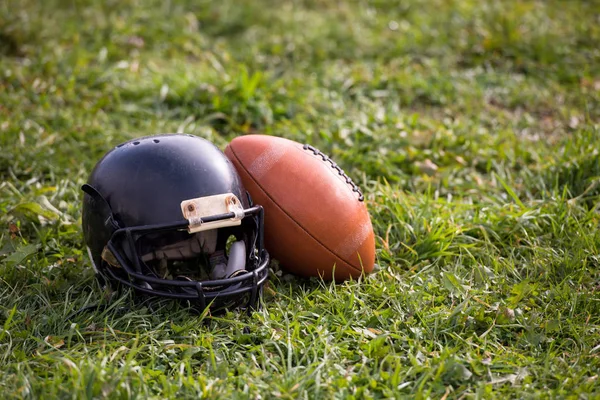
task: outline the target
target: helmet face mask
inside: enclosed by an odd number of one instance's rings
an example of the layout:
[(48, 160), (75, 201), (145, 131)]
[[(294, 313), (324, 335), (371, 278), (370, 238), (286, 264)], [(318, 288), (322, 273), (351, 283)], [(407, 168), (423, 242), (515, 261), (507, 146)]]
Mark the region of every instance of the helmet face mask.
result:
[[(84, 198), (82, 222), (88, 252), (98, 274), (111, 284), (128, 286), (146, 295), (186, 300), (196, 309), (202, 310), (210, 306), (211, 311), (235, 308), (254, 308), (257, 304), (268, 276), (269, 256), (263, 246), (263, 211), (261, 206), (253, 206), (232, 165), (216, 147), (203, 139), (187, 135), (163, 135), (131, 141), (112, 150), (97, 165), (83, 189), (85, 193)], [(135, 169), (130, 168), (133, 159)]]

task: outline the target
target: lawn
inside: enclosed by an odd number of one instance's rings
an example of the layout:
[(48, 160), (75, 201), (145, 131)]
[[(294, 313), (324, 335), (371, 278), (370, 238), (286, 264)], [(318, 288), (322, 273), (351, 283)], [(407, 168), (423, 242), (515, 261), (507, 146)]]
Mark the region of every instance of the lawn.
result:
[[(1, 0), (0, 6), (0, 398), (83, 398), (481, 398), (528, 397), (593, 398), (600, 393), (600, 1), (463, 0), (363, 1), (302, 0), (288, 1)], [(128, 291), (112, 299), (109, 306), (67, 318), (75, 311), (110, 297), (97, 283), (84, 250), (80, 222), (82, 186), (97, 160), (116, 144), (135, 137), (163, 132), (185, 132), (209, 139), (223, 149), (234, 136), (261, 132), (309, 143), (330, 155), (364, 191), (376, 234), (377, 266), (373, 275), (340, 284), (294, 278), (274, 264), (262, 310), (249, 314), (235, 312), (217, 316), (194, 314), (172, 302), (138, 302)]]

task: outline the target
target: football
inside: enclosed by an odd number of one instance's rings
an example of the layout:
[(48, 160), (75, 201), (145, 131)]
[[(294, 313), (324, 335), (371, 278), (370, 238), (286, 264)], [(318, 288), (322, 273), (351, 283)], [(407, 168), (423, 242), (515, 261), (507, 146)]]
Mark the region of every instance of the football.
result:
[(375, 245), (373, 229), (362, 192), (335, 162), (314, 147), (278, 137), (263, 135), (248, 135), (235, 138), (226, 148), (225, 154), (233, 163), (254, 203), (263, 206), (265, 211), (265, 246), (274, 259), (278, 260), (283, 269), (303, 277), (321, 277), (326, 280), (342, 281), (346, 279), (358, 277), (373, 270), (375, 259)]

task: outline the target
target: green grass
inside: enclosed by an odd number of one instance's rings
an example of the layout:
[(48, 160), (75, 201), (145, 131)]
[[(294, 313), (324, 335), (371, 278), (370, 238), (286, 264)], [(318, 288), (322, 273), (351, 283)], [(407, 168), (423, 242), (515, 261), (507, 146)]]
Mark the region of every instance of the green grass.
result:
[[(513, 397), (598, 398), (600, 363), (600, 3), (596, 1), (455, 1), (439, 0), (334, 2), (329, 0), (277, 1), (7, 0), (0, 3), (0, 397), (83, 398), (333, 398), (495, 398)], [(74, 311), (105, 298), (82, 251), (80, 187), (100, 156), (117, 143), (140, 135), (179, 131), (202, 136), (222, 147), (237, 134), (266, 133), (313, 144), (333, 157), (364, 190), (377, 237), (377, 270), (365, 279), (338, 285), (294, 278), (275, 269), (265, 296), (266, 308), (251, 315), (196, 316), (170, 302), (151, 304), (133, 302), (129, 292), (114, 300), (108, 309), (65, 319)]]

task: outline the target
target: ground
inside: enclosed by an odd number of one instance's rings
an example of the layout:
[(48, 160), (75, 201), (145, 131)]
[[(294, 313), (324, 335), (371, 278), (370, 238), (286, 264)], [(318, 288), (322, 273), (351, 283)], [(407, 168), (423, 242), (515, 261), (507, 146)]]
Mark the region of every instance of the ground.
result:
[[(6, 0), (0, 4), (0, 390), (3, 398), (39, 397), (44, 398), (362, 398), (599, 397), (600, 341), (600, 5), (599, 1), (349, 1), (313, 0), (279, 1)], [(80, 223), (82, 184), (101, 155), (120, 142), (142, 135), (181, 131), (207, 138), (222, 148), (237, 134), (266, 133), (309, 143), (332, 156), (364, 190), (376, 235), (378, 264), (373, 275), (339, 285), (295, 278), (274, 267), (261, 312), (197, 316), (170, 302), (152, 305), (136, 303), (127, 292), (107, 309), (87, 312), (67, 320), (70, 313), (105, 298), (84, 252)]]

